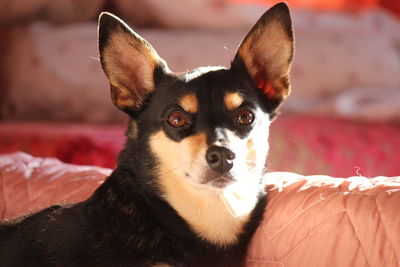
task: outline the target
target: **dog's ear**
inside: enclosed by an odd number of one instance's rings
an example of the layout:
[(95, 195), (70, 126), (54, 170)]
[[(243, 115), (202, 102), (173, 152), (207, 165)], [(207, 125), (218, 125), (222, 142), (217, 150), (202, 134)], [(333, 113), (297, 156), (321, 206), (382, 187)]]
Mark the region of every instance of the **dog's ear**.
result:
[(244, 65), (254, 84), (268, 99), (279, 105), (288, 95), (290, 91), (289, 76), (289, 71), (293, 56), (294, 41), (291, 18), (288, 7), (285, 3), (279, 3), (268, 10), (256, 23), (244, 39), (239, 47), (232, 66), (238, 65)]
[(112, 101), (118, 108), (128, 113), (132, 111), (136, 111), (141, 108), (147, 97), (154, 89), (154, 73), (157, 68), (168, 70), (167, 65), (158, 55), (152, 46), (130, 28), (121, 20), (117, 17), (107, 12), (102, 12), (99, 17), (98, 28), (98, 43), (100, 54), (100, 58), (103, 69), (110, 83)]

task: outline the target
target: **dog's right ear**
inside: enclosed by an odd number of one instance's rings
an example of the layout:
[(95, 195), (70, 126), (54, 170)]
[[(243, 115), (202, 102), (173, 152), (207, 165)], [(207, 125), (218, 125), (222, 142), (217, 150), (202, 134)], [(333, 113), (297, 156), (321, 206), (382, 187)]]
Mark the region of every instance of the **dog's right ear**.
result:
[(154, 73), (157, 67), (168, 71), (166, 63), (160, 58), (152, 46), (135, 32), (119, 18), (110, 13), (104, 12), (99, 15), (98, 30), (98, 43), (102, 67), (110, 83), (112, 101), (118, 108), (128, 113), (139, 110), (141, 108), (147, 97), (154, 89)]

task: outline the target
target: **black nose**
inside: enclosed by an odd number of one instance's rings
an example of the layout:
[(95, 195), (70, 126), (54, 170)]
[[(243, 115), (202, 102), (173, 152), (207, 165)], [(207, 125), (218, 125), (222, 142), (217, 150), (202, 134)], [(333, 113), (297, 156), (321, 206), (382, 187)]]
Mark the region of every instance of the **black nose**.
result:
[(206, 154), (206, 160), (211, 169), (215, 171), (220, 173), (224, 173), (230, 170), (233, 166), (233, 160), (235, 156), (234, 152), (225, 147), (217, 146), (212, 146), (207, 149)]

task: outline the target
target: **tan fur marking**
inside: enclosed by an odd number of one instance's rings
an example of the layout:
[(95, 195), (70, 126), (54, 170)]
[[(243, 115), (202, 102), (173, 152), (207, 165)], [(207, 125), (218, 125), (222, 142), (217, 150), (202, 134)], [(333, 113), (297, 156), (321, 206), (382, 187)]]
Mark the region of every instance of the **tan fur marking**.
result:
[(246, 163), (250, 169), (256, 167), (256, 155), (257, 157), (256, 151), (254, 147), (254, 143), (253, 139), (249, 139), (247, 142), (247, 150)]
[(197, 112), (198, 108), (198, 104), (197, 97), (196, 98), (195, 94), (187, 94), (180, 99), (179, 103), (180, 105), (185, 111), (193, 114)]
[[(167, 201), (190, 226), (198, 235), (208, 241), (221, 246), (233, 243), (237, 240), (238, 235), (242, 230), (243, 224), (249, 219), (249, 214), (239, 217), (233, 217), (219, 194), (190, 185), (181, 169), (183, 165), (191, 166), (183, 161), (190, 159), (190, 153), (199, 150), (199, 146), (203, 141), (204, 136), (200, 136), (184, 139), (179, 143), (173, 141), (168, 138), (162, 130), (150, 137), (150, 145), (154, 154), (159, 158), (159, 187), (163, 192), (164, 197)], [(192, 149), (193, 143), (197, 143), (198, 148)]]
[(206, 144), (206, 140), (207, 138), (205, 134), (201, 133), (199, 133), (199, 134), (185, 138), (188, 139), (184, 142), (188, 142), (188, 144), (192, 151), (191, 154), (192, 158), (195, 158), (199, 153), (202, 148), (205, 148)]
[(226, 93), (224, 97), (224, 103), (227, 109), (229, 110), (233, 110), (237, 108), (242, 104), (244, 100), (242, 96), (237, 92), (232, 92), (234, 93)]

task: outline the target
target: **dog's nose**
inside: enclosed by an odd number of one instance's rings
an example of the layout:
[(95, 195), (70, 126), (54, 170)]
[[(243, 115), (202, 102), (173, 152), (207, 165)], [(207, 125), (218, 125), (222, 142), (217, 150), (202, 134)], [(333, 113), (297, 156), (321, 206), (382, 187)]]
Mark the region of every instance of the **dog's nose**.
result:
[(232, 151), (225, 147), (217, 146), (212, 146), (207, 149), (206, 154), (206, 160), (211, 169), (215, 171), (220, 173), (224, 173), (230, 170), (233, 166), (233, 160), (235, 159), (235, 155)]

